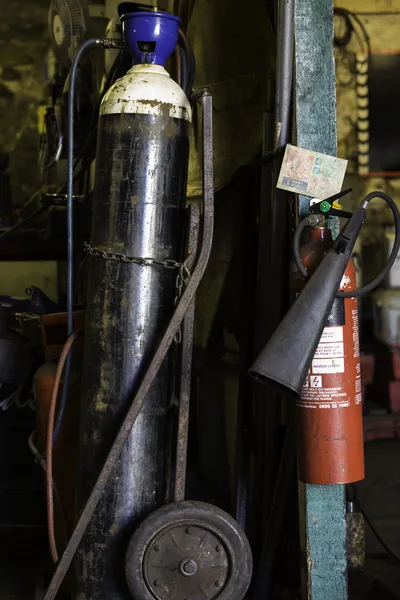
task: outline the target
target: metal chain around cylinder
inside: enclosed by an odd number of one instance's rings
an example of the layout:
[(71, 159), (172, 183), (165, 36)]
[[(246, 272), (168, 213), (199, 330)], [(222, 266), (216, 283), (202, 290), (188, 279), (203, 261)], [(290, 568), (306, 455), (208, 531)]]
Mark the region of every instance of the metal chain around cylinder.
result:
[[(178, 274), (176, 280), (176, 293), (174, 301), (174, 305), (176, 306), (191, 275), (189, 270), (186, 265), (188, 259), (183, 263), (170, 259), (163, 261), (159, 261), (153, 258), (146, 257), (142, 258), (129, 256), (122, 253), (109, 252), (93, 247), (88, 243), (84, 241), (84, 249), (87, 254), (107, 260), (119, 261), (124, 263), (133, 264), (137, 264), (143, 266), (160, 266), (169, 269), (178, 269)], [(179, 329), (174, 339), (177, 344), (181, 343), (182, 337), (181, 327)]]
[(182, 269), (185, 263), (181, 263), (172, 259), (168, 259), (164, 261), (160, 261), (153, 258), (147, 257), (142, 258), (129, 256), (122, 253), (108, 252), (92, 246), (88, 243), (84, 241), (84, 251), (88, 254), (99, 257), (105, 260), (110, 260), (133, 264), (137, 264), (143, 266), (161, 266), (170, 269)]

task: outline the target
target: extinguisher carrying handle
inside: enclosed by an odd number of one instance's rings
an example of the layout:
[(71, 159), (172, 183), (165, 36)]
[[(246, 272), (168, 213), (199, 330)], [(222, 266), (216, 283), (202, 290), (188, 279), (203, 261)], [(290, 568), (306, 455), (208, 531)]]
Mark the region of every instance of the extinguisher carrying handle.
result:
[[(354, 237), (354, 227), (357, 228), (357, 236), (363, 220), (365, 213), (370, 202), (375, 198), (381, 198), (388, 204), (393, 214), (395, 230), (395, 238), (393, 247), (388, 260), (384, 268), (370, 283), (358, 289), (349, 291), (338, 291), (337, 296), (344, 298), (359, 297), (372, 291), (382, 283), (392, 267), (397, 257), (400, 247), (400, 214), (395, 202), (388, 194), (378, 191), (374, 191), (367, 195), (356, 212), (342, 231), (335, 243), (335, 247), (337, 251), (341, 251), (347, 244), (350, 237)], [(294, 260), (297, 268), (301, 275), (307, 280), (309, 276), (307, 270), (302, 261), (300, 250), (300, 241), (302, 233), (306, 227), (314, 227), (320, 225), (325, 215), (333, 215), (333, 209), (323, 213), (318, 210), (318, 215), (313, 207), (313, 212), (299, 223), (294, 234), (293, 245)], [(349, 192), (346, 190), (340, 194), (342, 195)], [(361, 217), (360, 227), (357, 225)], [(354, 221), (353, 218), (358, 215)]]

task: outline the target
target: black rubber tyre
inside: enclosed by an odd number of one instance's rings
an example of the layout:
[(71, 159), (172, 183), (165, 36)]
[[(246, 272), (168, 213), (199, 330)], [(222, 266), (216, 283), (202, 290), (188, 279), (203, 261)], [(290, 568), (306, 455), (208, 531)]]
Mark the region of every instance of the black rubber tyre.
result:
[[(201, 502), (187, 501), (166, 505), (149, 515), (133, 534), (127, 550), (125, 567), (128, 586), (134, 600), (215, 600), (242, 600), (250, 584), (252, 572), (252, 555), (249, 543), (245, 534), (235, 520), (228, 514), (215, 506)], [(195, 564), (195, 572), (185, 573), (185, 566), (187, 562)]]

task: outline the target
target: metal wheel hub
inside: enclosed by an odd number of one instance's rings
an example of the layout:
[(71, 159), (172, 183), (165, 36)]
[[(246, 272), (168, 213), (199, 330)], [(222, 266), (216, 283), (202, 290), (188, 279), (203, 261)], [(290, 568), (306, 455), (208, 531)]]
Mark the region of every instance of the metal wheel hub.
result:
[(187, 577), (192, 576), (197, 572), (197, 563), (191, 559), (185, 559), (180, 563), (179, 567), (181, 574)]
[(148, 588), (154, 596), (161, 600), (194, 600), (199, 597), (205, 600), (211, 600), (217, 596), (227, 584), (230, 572), (230, 557), (228, 549), (215, 530), (202, 523), (201, 522), (172, 524), (162, 529), (152, 540), (145, 553), (143, 563), (143, 574)]

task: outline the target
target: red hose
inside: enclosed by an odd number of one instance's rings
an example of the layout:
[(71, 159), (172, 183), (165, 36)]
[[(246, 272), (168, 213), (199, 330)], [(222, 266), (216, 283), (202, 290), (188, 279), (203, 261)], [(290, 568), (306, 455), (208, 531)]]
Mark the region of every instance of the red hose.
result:
[(73, 332), (69, 337), (64, 346), (58, 362), (53, 387), (49, 413), (47, 435), (46, 458), (46, 484), (47, 506), (48, 532), (50, 550), (53, 561), (58, 563), (58, 554), (55, 537), (54, 516), (53, 489), (53, 470), (52, 466), (53, 458), (53, 435), (55, 415), (57, 402), (61, 379), (67, 357), (72, 346), (77, 337), (77, 332)]

